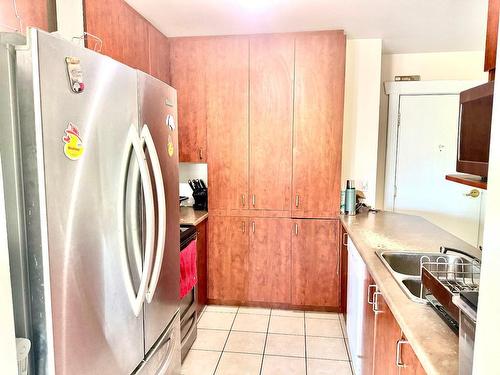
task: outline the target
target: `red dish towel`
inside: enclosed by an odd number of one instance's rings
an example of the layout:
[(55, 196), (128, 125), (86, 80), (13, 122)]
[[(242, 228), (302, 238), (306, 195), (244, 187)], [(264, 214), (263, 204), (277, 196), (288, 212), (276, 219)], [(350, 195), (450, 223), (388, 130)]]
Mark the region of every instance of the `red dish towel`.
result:
[(197, 283), (197, 274), (196, 257), (197, 253), (196, 240), (192, 240), (186, 248), (181, 251), (180, 256), (180, 297), (181, 299), (191, 291), (191, 290)]

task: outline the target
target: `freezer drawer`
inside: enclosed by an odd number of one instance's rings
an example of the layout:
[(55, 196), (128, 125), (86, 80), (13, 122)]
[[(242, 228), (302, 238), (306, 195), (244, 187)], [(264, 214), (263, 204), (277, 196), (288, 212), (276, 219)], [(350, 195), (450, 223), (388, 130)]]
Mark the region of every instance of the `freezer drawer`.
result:
[(135, 371), (132, 375), (181, 375), (181, 358), (180, 327), (180, 322), (179, 313), (177, 313), (174, 318), (170, 326), (163, 333), (157, 343), (155, 343), (147, 355), (145, 359)]

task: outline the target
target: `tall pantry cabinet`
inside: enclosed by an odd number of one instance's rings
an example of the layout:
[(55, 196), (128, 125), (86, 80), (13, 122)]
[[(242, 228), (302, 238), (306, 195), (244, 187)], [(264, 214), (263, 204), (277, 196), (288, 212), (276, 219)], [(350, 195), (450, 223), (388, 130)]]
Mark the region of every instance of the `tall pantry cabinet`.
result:
[[(342, 31), (225, 37), (171, 38), (171, 76), (179, 97), (179, 125), (181, 161), (200, 162), (199, 147), (206, 147), (204, 154), (208, 164), (209, 194), (208, 251), (208, 298), (216, 303), (248, 304), (336, 309), (340, 307), (338, 230), (345, 54), (345, 37)], [(183, 134), (193, 136), (183, 140)]]

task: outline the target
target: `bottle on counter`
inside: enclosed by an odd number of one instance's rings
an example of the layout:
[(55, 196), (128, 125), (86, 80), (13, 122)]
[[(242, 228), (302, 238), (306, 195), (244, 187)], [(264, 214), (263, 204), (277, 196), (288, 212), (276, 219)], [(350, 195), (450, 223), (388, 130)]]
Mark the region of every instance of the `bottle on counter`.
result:
[(354, 180), (347, 180), (345, 195), (345, 214), (350, 215), (355, 215), (356, 213), (356, 192), (354, 184)]

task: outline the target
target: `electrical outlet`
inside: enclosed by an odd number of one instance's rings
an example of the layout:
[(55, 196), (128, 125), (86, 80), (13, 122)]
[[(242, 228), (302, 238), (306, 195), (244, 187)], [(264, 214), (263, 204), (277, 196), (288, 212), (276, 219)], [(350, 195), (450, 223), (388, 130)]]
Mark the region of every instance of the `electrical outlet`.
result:
[(369, 184), (367, 180), (359, 180), (359, 186), (358, 190), (360, 190), (364, 192), (367, 192), (369, 187)]

